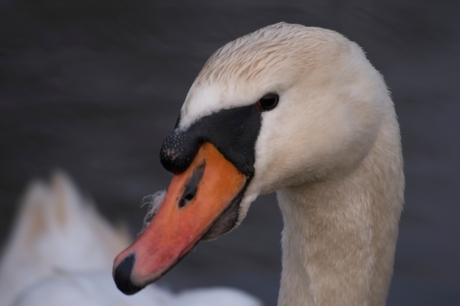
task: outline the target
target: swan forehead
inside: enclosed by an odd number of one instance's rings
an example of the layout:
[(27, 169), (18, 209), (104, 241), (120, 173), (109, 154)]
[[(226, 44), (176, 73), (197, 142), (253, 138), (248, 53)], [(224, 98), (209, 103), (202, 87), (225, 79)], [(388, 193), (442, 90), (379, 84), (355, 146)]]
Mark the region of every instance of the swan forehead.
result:
[(223, 109), (238, 107), (254, 103), (265, 94), (271, 92), (282, 92), (291, 86), (298, 80), (299, 73), (307, 73), (320, 63), (318, 53), (331, 58), (340, 54), (349, 47), (346, 39), (337, 33), (327, 30), (283, 23), (279, 23), (259, 30), (239, 38), (223, 46), (210, 57), (195, 80), (187, 96), (181, 112), (180, 128), (186, 127), (201, 117), (208, 115)]

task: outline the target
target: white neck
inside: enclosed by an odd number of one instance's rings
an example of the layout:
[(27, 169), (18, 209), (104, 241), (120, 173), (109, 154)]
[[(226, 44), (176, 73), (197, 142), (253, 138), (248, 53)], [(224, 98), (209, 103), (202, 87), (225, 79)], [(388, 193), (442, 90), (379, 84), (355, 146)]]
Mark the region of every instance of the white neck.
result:
[(283, 258), (283, 268), (278, 306), (313, 305), (317, 306), (348, 305), (352, 306), (363, 305), (385, 305), (386, 298), (392, 273), (399, 218), (402, 207), (404, 183), (400, 143), (396, 120), (392, 115), (384, 118), (380, 132), (368, 155), (354, 171), (339, 179), (323, 181), (318, 183), (288, 188), (278, 191), (278, 199), (285, 225), (282, 236)]

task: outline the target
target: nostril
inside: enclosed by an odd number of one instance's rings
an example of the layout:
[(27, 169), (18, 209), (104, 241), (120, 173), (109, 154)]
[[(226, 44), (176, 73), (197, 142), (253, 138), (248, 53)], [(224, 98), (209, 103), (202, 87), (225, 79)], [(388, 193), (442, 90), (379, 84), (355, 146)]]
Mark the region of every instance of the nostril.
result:
[(195, 196), (198, 188), (198, 184), (199, 184), (203, 176), (205, 168), (205, 162), (203, 162), (195, 169), (192, 175), (188, 181), (187, 182), (184, 191), (178, 204), (179, 208), (182, 208), (188, 204)]
[(135, 255), (136, 254), (132, 253), (121, 261), (119, 265), (116, 268), (113, 275), (117, 288), (125, 294), (130, 295), (134, 294), (141, 290), (144, 287), (140, 287), (133, 284), (131, 280), (131, 274), (135, 261)]
[(179, 202), (179, 208), (181, 208), (187, 205), (194, 197), (196, 193), (197, 189), (196, 186), (191, 192), (184, 195), (182, 197)]

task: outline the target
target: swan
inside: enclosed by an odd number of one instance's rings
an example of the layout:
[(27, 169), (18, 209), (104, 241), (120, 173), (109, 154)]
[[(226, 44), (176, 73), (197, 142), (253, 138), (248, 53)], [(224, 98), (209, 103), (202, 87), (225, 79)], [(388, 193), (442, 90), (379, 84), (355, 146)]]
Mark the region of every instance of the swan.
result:
[(338, 33), (325, 29), (285, 23), (277, 23), (227, 43), (209, 58), (191, 86), (180, 112), (174, 131), (165, 140), (160, 151), (161, 164), (174, 174), (164, 199), (151, 222), (134, 243), (114, 259), (113, 276), (118, 288), (126, 294), (134, 294), (167, 272), (201, 240), (215, 238), (237, 227), (244, 219), (251, 203), (258, 195), (276, 192), (284, 224), (282, 235), (282, 271), (278, 306), (311, 305), (385, 305), (392, 272), (399, 220), (403, 203), (404, 181), (400, 134), (394, 106), (383, 78), (370, 63), (359, 46)]
[(43, 280), (49, 279), (61, 274), (65, 274), (80, 271), (107, 271), (111, 267), (106, 263), (114, 254), (130, 243), (126, 230), (115, 230), (105, 221), (83, 197), (67, 175), (62, 172), (55, 172), (50, 185), (38, 179), (32, 182), (27, 189), (23, 198), (20, 209), (7, 244), (6, 243), (0, 265), (0, 305), (11, 305), (16, 298), (27, 288)]
[(111, 263), (116, 254), (129, 244), (131, 240), (124, 227), (114, 228), (96, 211), (94, 205), (83, 197), (68, 175), (60, 170), (53, 175), (50, 185), (40, 180), (33, 182), (27, 190), (11, 235), (0, 262), (0, 306), (102, 306), (106, 305), (117, 306), (199, 306), (216, 306), (215, 300), (221, 301), (217, 306), (231, 306), (235, 305), (260, 306), (260, 301), (236, 289), (224, 288), (196, 289), (175, 294), (157, 286), (150, 286), (138, 295), (130, 297), (119, 292), (114, 285), (111, 275)]

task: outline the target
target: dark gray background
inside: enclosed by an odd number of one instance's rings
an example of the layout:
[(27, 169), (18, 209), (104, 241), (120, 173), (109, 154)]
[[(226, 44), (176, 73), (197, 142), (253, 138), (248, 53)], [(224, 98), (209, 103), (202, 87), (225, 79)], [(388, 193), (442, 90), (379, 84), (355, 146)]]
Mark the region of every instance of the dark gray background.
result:
[[(140, 229), (144, 211), (139, 208), (142, 197), (167, 186), (171, 176), (160, 166), (158, 155), (161, 142), (173, 128), (178, 112), (190, 85), (206, 59), (224, 43), (264, 26), (281, 21), (328, 28), (339, 31), (362, 46), (377, 69), (382, 72), (393, 95), (401, 125), (407, 182), (406, 203), (402, 219), (394, 275), (387, 305), (460, 305), (460, 209), (459, 205), (460, 105), (458, 101), (460, 69), (460, 1), (397, 0), (383, 1), (244, 1), (66, 0), (2, 0), (0, 7), (0, 244), (4, 241), (20, 196), (28, 182), (35, 177), (46, 177), (57, 167), (67, 170), (86, 193), (92, 195), (103, 213), (112, 220), (128, 220), (134, 233)], [(280, 268), (280, 235), (282, 221), (273, 195), (259, 199), (252, 207), (248, 217), (240, 228), (216, 241), (200, 243), (194, 251), (158, 283), (174, 290), (201, 286), (224, 285), (239, 287), (261, 298), (267, 306), (276, 305)]]

